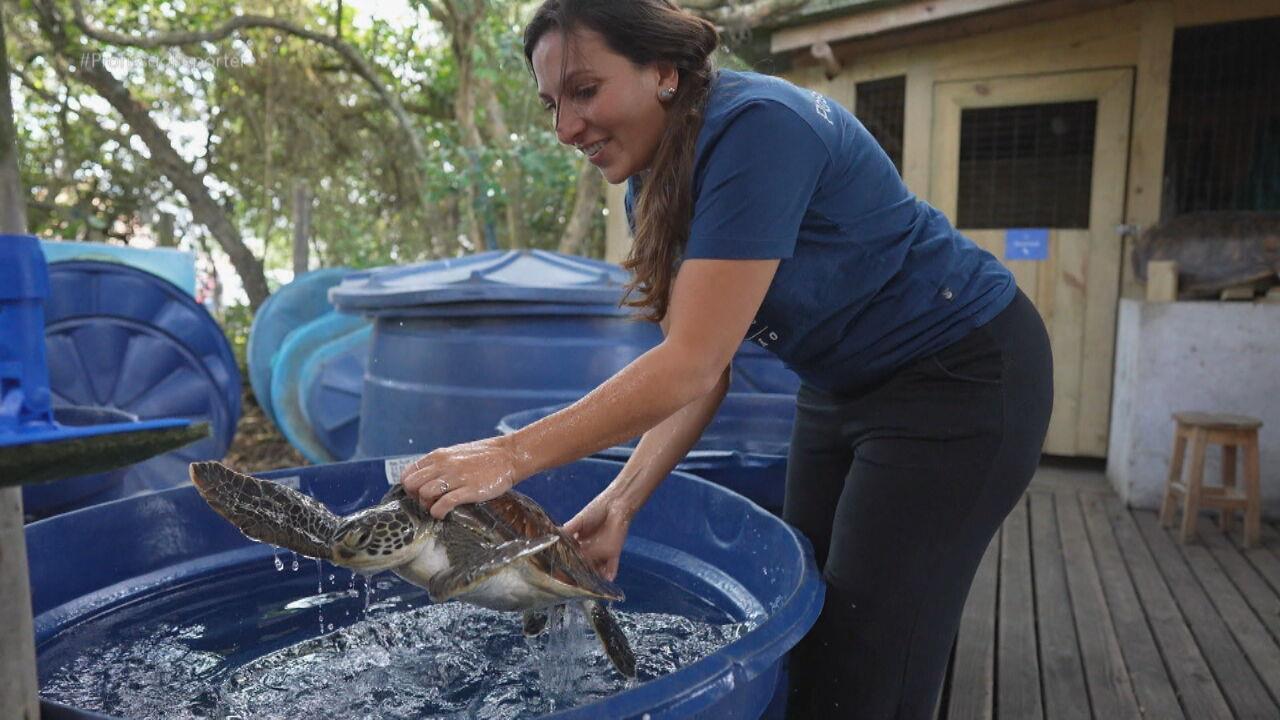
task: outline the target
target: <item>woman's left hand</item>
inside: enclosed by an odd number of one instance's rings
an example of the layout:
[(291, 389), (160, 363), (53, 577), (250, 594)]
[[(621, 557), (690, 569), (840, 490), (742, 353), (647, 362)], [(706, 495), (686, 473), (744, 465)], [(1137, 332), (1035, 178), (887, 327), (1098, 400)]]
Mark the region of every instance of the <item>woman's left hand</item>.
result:
[(437, 449), (419, 458), (402, 473), (401, 481), (409, 495), (415, 495), (434, 517), (441, 519), (457, 505), (485, 501), (503, 494), (523, 478), (517, 468), (517, 457), (505, 435)]

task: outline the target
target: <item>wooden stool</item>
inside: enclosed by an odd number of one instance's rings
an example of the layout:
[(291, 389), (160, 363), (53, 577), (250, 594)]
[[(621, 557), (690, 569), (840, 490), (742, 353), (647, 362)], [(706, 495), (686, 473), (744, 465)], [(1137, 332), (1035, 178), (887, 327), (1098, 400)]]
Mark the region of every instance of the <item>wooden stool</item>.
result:
[[(1220, 510), (1219, 525), (1224, 532), (1230, 531), (1236, 508), (1244, 511), (1244, 547), (1251, 547), (1258, 542), (1260, 531), (1261, 501), (1258, 432), (1263, 423), (1258, 419), (1242, 416), (1193, 412), (1179, 412), (1172, 416), (1176, 422), (1175, 441), (1160, 517), (1161, 526), (1169, 527), (1173, 524), (1179, 496), (1186, 498), (1180, 538), (1184, 544), (1194, 536), (1198, 511), (1203, 508), (1216, 508)], [(1222, 445), (1222, 486), (1204, 487), (1203, 480), (1206, 448), (1208, 444)], [(1243, 451), (1244, 493), (1236, 489), (1236, 461), (1238, 448)], [(1191, 466), (1186, 483), (1182, 477), (1183, 461), (1188, 439), (1191, 444)]]

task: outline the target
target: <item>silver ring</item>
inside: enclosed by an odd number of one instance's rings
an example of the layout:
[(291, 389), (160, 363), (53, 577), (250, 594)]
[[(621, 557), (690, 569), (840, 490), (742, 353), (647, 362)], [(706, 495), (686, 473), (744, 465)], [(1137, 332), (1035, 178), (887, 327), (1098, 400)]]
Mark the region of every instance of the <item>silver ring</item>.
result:
[(441, 490), (441, 494), (446, 494), (449, 490), (449, 485), (446, 479), (440, 479)]

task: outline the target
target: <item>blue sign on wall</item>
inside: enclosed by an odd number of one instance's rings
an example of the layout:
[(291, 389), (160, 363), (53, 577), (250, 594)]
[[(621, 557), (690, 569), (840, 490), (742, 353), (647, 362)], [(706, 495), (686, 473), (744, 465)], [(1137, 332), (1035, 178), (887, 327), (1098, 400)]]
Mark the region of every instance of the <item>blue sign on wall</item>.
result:
[(1006, 229), (1006, 239), (1005, 260), (1032, 260), (1039, 261), (1048, 259), (1049, 239), (1049, 230), (1042, 228), (1037, 229)]

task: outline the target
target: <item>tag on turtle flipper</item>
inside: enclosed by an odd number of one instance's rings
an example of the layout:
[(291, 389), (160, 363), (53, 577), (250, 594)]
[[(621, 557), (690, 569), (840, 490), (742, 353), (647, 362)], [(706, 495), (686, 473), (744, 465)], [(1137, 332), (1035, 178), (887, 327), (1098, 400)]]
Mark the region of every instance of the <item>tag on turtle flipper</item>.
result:
[(420, 456), (416, 455), (406, 455), (385, 459), (384, 466), (385, 476), (389, 485), (394, 485), (399, 483), (403, 471), (415, 461)]

